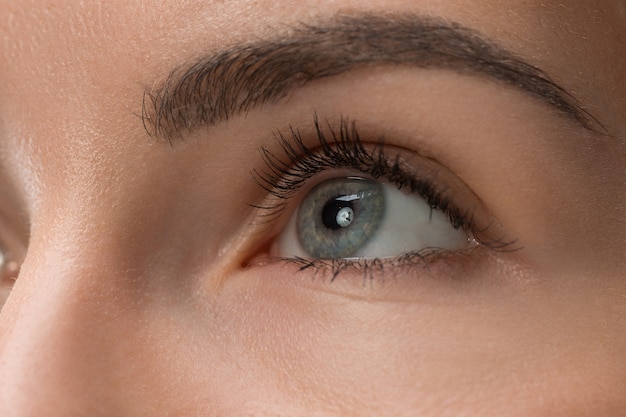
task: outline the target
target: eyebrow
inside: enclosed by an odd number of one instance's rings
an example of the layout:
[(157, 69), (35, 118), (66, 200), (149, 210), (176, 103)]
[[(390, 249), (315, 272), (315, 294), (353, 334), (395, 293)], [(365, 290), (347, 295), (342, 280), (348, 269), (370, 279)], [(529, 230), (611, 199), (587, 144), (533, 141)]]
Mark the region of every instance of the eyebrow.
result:
[(398, 65), (429, 69), (445, 69), (468, 75), (485, 77), (516, 88), (544, 102), (585, 129), (601, 134), (606, 134), (606, 130), (599, 121), (580, 105), (577, 99), (554, 81), (543, 71), (480, 35), (474, 30), (453, 22), (415, 15), (387, 16), (360, 15), (356, 16), (339, 16), (317, 24), (301, 24), (284, 35), (233, 46), (200, 59), (189, 65), (174, 69), (160, 86), (144, 93), (142, 115), (144, 126), (149, 135), (166, 138), (170, 141), (202, 126), (212, 126), (266, 103), (275, 103), (287, 96), (289, 92), (315, 80), (337, 75), (354, 69), (377, 65)]

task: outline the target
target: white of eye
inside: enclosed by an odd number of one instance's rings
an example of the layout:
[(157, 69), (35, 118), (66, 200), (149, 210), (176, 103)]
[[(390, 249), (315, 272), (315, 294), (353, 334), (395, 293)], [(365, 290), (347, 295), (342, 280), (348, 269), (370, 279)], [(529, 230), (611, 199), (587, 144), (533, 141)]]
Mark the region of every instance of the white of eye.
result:
[[(467, 247), (469, 239), (468, 233), (462, 229), (455, 229), (446, 215), (440, 210), (432, 209), (424, 199), (417, 195), (405, 193), (390, 184), (382, 184), (385, 208), (383, 216), (378, 225), (364, 244), (352, 253), (348, 258), (378, 258), (391, 257), (433, 248), (452, 251)], [(277, 241), (276, 248), (277, 256), (286, 257), (298, 257), (308, 259), (314, 258), (303, 247), (298, 231), (297, 223), (298, 211), (292, 215)], [(344, 210), (337, 214), (337, 223), (341, 226), (347, 228), (357, 224), (358, 210), (352, 211)], [(341, 181), (341, 179), (334, 179), (333, 181)], [(303, 210), (302, 206), (297, 210)], [(342, 233), (342, 229), (337, 232)]]
[(384, 219), (376, 234), (363, 248), (356, 256), (365, 258), (396, 256), (429, 248), (434, 248), (446, 250), (457, 250), (466, 247), (468, 243), (468, 234), (463, 230), (454, 228), (448, 218), (442, 211), (431, 208), (424, 199), (416, 195), (407, 194), (390, 185), (385, 185), (384, 190), (386, 205), (386, 210)]

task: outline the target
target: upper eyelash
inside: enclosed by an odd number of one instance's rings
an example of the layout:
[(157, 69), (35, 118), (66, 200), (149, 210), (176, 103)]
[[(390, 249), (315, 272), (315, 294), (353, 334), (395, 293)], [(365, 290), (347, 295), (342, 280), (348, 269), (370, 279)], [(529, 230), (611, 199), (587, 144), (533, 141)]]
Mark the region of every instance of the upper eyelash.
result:
[(318, 147), (314, 150), (306, 146), (300, 131), (290, 126), (290, 138), (278, 131), (275, 137), (284, 154), (285, 161), (266, 148), (261, 148), (261, 156), (267, 167), (266, 171), (253, 170), (252, 174), (255, 181), (267, 192), (278, 200), (268, 205), (253, 205), (266, 211), (265, 216), (273, 217), (279, 214), (299, 189), (312, 177), (328, 169), (350, 168), (368, 175), (375, 179), (383, 177), (400, 189), (406, 189), (421, 196), (430, 205), (432, 210), (440, 210), (446, 214), (454, 228), (472, 229), (472, 214), (471, 210), (463, 211), (454, 206), (441, 192), (436, 191), (431, 179), (427, 178), (417, 178), (404, 169), (398, 158), (389, 159), (384, 152), (384, 138), (380, 137), (372, 148), (368, 149), (364, 145), (354, 122), (342, 117), (339, 124), (339, 131), (335, 130), (330, 122), (326, 122), (328, 134), (323, 129), (318, 117), (314, 114), (314, 124)]
[(354, 123), (350, 124), (346, 119), (341, 119), (339, 135), (329, 124), (329, 130), (332, 136), (332, 142), (329, 141), (321, 127), (319, 120), (315, 115), (314, 122), (317, 137), (322, 153), (316, 153), (305, 145), (301, 133), (290, 125), (291, 141), (280, 130), (275, 137), (289, 162), (286, 163), (266, 148), (261, 148), (262, 157), (269, 170), (260, 174), (257, 170), (252, 171), (256, 181), (268, 192), (279, 199), (286, 200), (296, 193), (304, 182), (313, 176), (329, 168), (351, 168), (368, 173), (377, 178), (374, 172), (368, 172), (362, 167), (371, 166), (375, 163), (373, 155), (364, 148)]

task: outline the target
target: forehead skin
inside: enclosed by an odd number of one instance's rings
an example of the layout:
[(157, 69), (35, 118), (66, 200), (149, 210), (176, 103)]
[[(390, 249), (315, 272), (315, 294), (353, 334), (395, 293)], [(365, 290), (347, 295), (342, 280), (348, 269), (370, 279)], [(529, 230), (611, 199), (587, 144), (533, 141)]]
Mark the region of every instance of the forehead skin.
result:
[[(150, 6), (146, 3), (122, 2), (93, 3), (55, 2), (50, 4), (22, 2), (3, 4), (3, 102), (8, 108), (6, 112), (16, 112), (15, 103), (22, 103), (23, 108), (16, 118), (5, 118), (6, 136), (21, 141), (16, 147), (24, 147), (24, 134), (10, 134), (12, 130), (28, 124), (31, 138), (48, 137), (47, 144), (56, 139), (38, 133), (48, 131), (50, 122), (63, 126), (64, 146), (80, 147), (81, 152), (65, 152), (61, 155), (94, 154), (93, 148), (109, 146), (112, 142), (100, 140), (100, 135), (137, 129), (136, 119), (131, 116), (138, 111), (136, 99), (146, 87), (163, 79), (172, 68), (209, 51), (219, 50), (227, 46), (284, 30), (286, 25), (340, 13), (371, 11), (376, 13), (415, 12), (444, 17), (477, 29), (526, 58), (555, 77), (559, 83), (583, 101), (591, 112), (619, 134), (625, 122), (625, 57), (618, 53), (626, 43), (625, 5), (619, 1), (588, 2), (571, 0), (565, 3), (526, 1), (512, 3), (507, 1), (437, 2), (394, 1), (376, 2), (302, 2), (297, 4), (277, 2), (205, 2), (183, 1)], [(125, 138), (131, 143), (116, 142), (115, 147), (135, 146), (136, 139), (121, 134), (114, 137)], [(19, 118), (35, 115), (40, 122), (35, 125)], [(102, 114), (113, 114), (117, 126), (102, 118)], [(17, 82), (28, 77), (29, 83)], [(37, 190), (31, 179), (30, 189)], [(34, 142), (32, 146), (47, 146)]]
[[(198, 234), (229, 237), (240, 219), (233, 216), (204, 223), (175, 218), (170, 209), (200, 190), (211, 190), (198, 208), (185, 213), (193, 220), (207, 207), (224, 207), (228, 200), (240, 205), (246, 200), (229, 192), (250, 177), (233, 177), (232, 181), (181, 183), (177, 178), (192, 178), (203, 169), (199, 163), (187, 164), (171, 159), (194, 154), (192, 150), (163, 147), (147, 135), (139, 117), (144, 90), (158, 86), (175, 67), (235, 44), (288, 32), (291, 24), (314, 21), (340, 13), (417, 13), (440, 17), (471, 27), (546, 71), (607, 127), (612, 137), (602, 138), (594, 151), (604, 159), (596, 172), (607, 177), (590, 200), (611, 202), (606, 221), (612, 237), (587, 237), (593, 242), (614, 242), (625, 236), (626, 191), (618, 179), (626, 165), (626, 8), (624, 1), (391, 1), (191, 1), (147, 2), (117, 0), (104, 2), (0, 0), (0, 159), (3, 179), (31, 224), (31, 245), (18, 282), (0, 317), (0, 415), (82, 415), (166, 415), (416, 415), (464, 415), (504, 415), (596, 415), (623, 409), (626, 376), (621, 354), (626, 342), (609, 332), (624, 324), (624, 285), (613, 282), (611, 304), (599, 296), (588, 302), (596, 308), (567, 304), (580, 299), (577, 294), (558, 299), (558, 287), (550, 294), (570, 312), (591, 311), (588, 328), (603, 323), (589, 339), (607, 336), (607, 342), (594, 351), (560, 353), (559, 346), (579, 342), (574, 331), (558, 339), (550, 332), (568, 324), (536, 312), (517, 334), (517, 323), (496, 322), (503, 334), (488, 340), (474, 329), (474, 318), (491, 318), (491, 310), (478, 305), (477, 316), (455, 317), (438, 305), (425, 312), (421, 334), (439, 341), (482, 340), (501, 354), (494, 356), (457, 344), (449, 357), (436, 354), (443, 347), (420, 340), (428, 352), (416, 360), (416, 369), (429, 378), (412, 382), (412, 369), (393, 348), (408, 344), (401, 336), (415, 331), (411, 324), (394, 322), (376, 343), (354, 352), (344, 347), (360, 341), (356, 326), (378, 317), (369, 304), (352, 310), (345, 322), (333, 323), (317, 311), (329, 300), (319, 296), (319, 305), (257, 291), (282, 306), (284, 317), (272, 316), (271, 306), (256, 306), (254, 289), (240, 289), (198, 302), (199, 284), (167, 281), (188, 261), (211, 266), (214, 276), (227, 275), (221, 264), (228, 243), (216, 238), (200, 244)], [(596, 255), (597, 270), (613, 278), (623, 272), (623, 247), (609, 243)], [(196, 146), (215, 172), (231, 173), (234, 162), (216, 143)], [(344, 356), (325, 356), (323, 342), (306, 339), (315, 328), (346, 341), (334, 345)], [(188, 248), (184, 254), (151, 237), (168, 235), (174, 230), (195, 236), (188, 242), (166, 242)], [(245, 139), (234, 135), (229, 150), (252, 153)], [(438, 339), (449, 325), (459, 327), (459, 336)], [(538, 341), (530, 354), (516, 350), (529, 339)], [(268, 370), (284, 368), (283, 358), (293, 359), (293, 369), (268, 374)], [(449, 372), (448, 363), (467, 365), (468, 373)], [(209, 254), (200, 261), (192, 256), (196, 244)], [(514, 352), (520, 359), (509, 367), (508, 355)], [(203, 274), (190, 268), (183, 271), (196, 278)], [(602, 215), (589, 203), (588, 216)], [(293, 329), (290, 314), (303, 320)], [(260, 328), (247, 328), (241, 323), (256, 323)], [(538, 331), (532, 324), (550, 322)], [(294, 380), (290, 372), (308, 375)], [(224, 299), (235, 307), (222, 309)], [(601, 315), (611, 309), (610, 320)]]

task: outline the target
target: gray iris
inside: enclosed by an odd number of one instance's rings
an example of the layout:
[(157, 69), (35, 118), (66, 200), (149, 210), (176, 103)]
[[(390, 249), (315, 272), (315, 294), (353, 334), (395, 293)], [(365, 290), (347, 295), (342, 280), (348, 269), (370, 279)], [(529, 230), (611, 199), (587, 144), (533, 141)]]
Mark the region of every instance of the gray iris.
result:
[(379, 182), (361, 178), (335, 178), (319, 184), (310, 191), (302, 202), (297, 219), (297, 233), (302, 247), (311, 258), (328, 259), (335, 259), (353, 257), (369, 240), (377, 231), (384, 216), (385, 206), (383, 187)]

